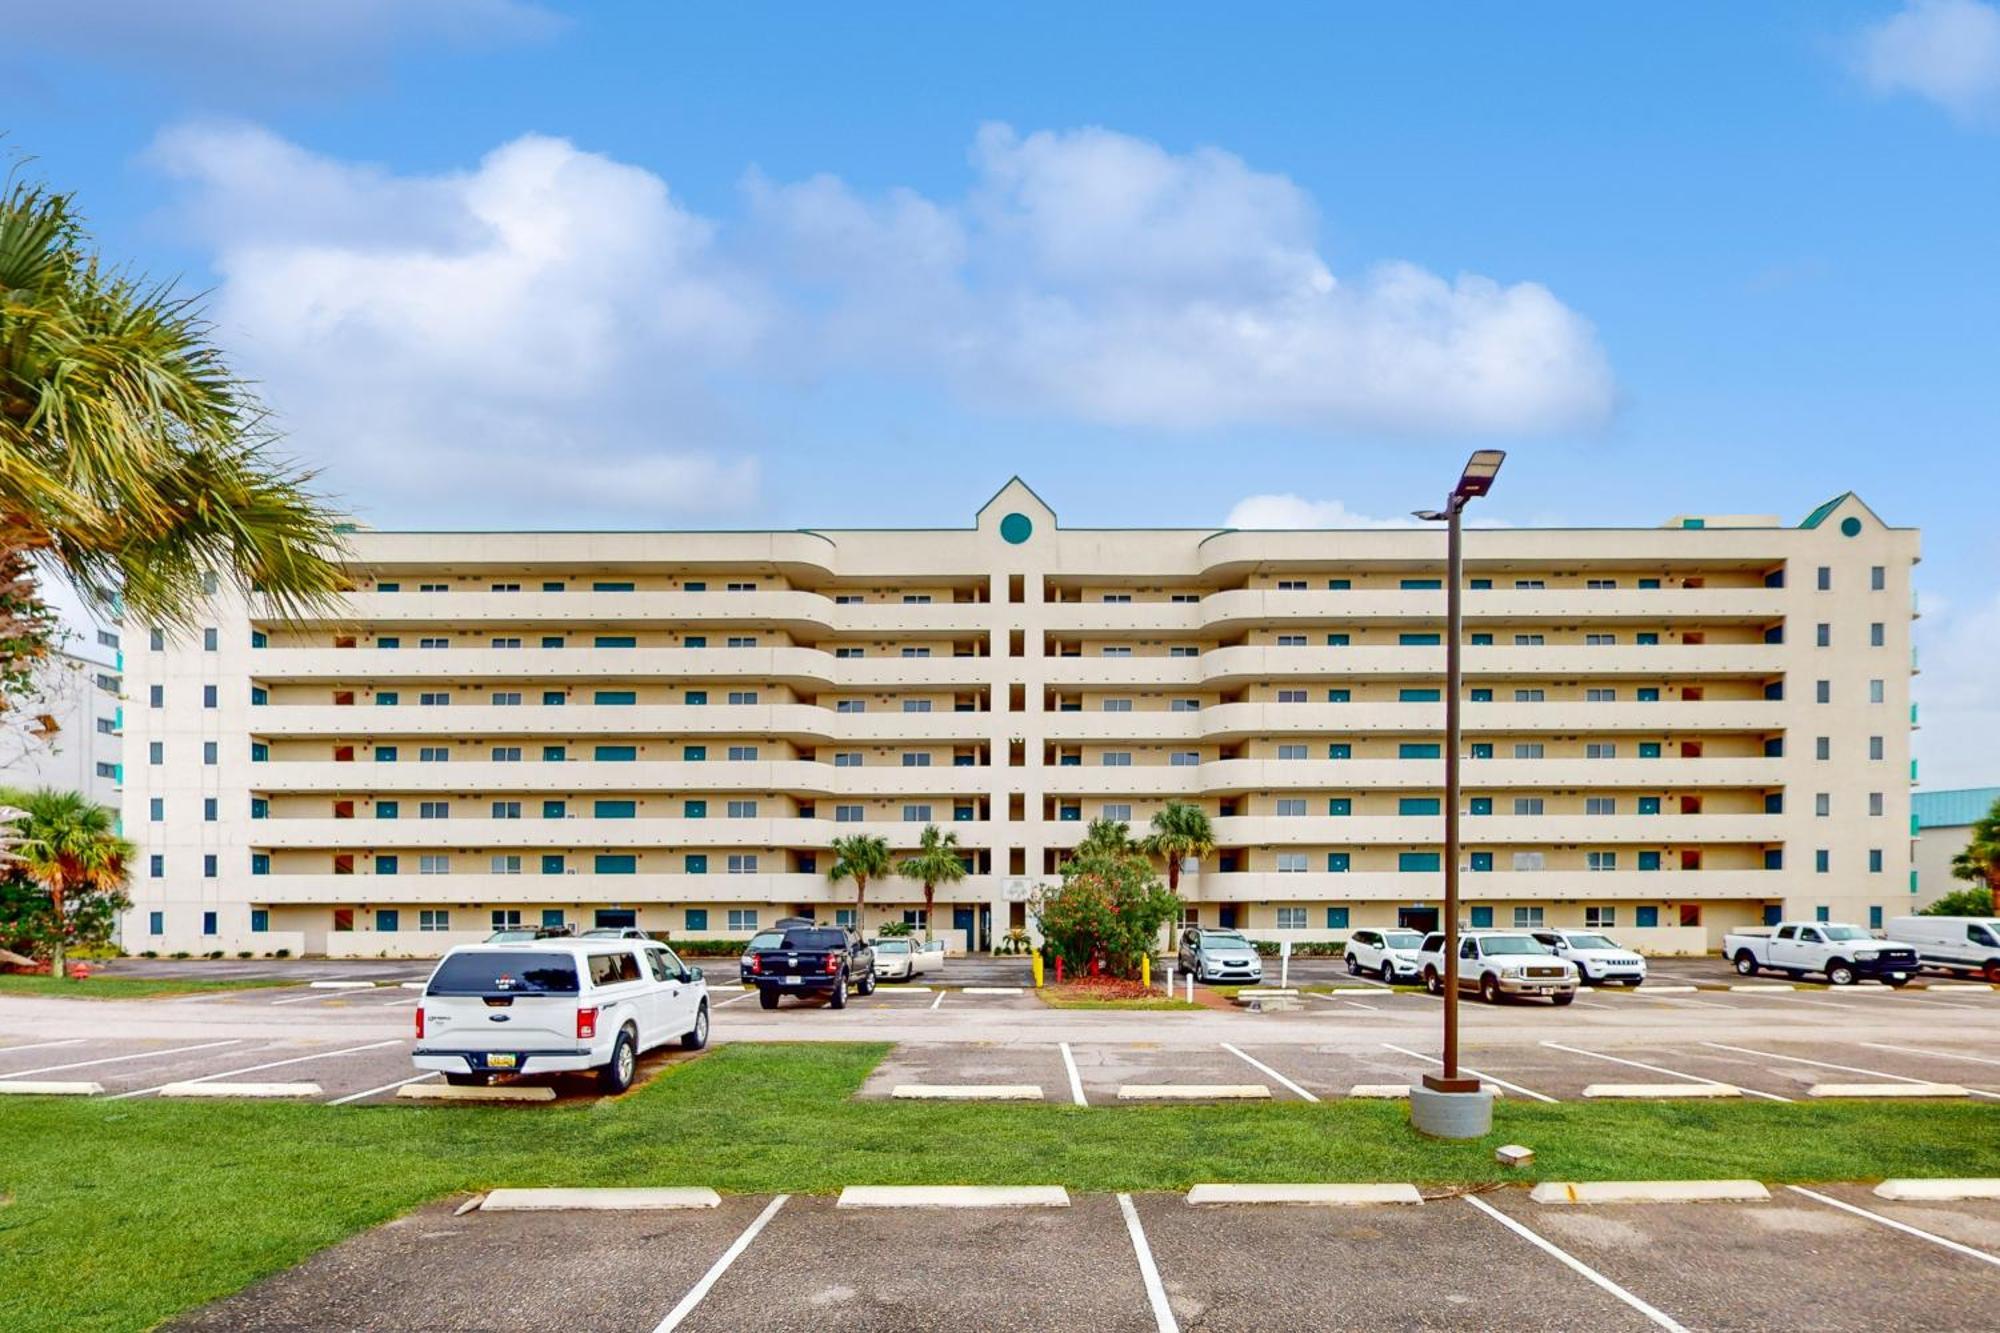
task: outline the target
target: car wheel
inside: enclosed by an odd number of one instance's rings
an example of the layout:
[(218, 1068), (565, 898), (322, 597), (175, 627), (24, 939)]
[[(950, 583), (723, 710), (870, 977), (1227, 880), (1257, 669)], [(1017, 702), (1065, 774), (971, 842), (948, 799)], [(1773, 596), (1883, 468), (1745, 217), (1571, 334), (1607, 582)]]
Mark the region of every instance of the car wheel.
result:
[(1740, 975), (1748, 977), (1757, 975), (1759, 968), (1754, 956), (1749, 950), (1741, 950), (1734, 958), (1735, 971)]
[(1834, 986), (1847, 986), (1855, 983), (1856, 977), (1853, 966), (1844, 960), (1834, 960), (1827, 965), (1826, 973), (1829, 983)]
[(466, 1072), (447, 1072), (444, 1076), (447, 1083), (452, 1086), (468, 1087), (475, 1086), (486, 1086), (489, 1081), (488, 1075)]
[(778, 1008), (779, 1002), (779, 996), (777, 990), (770, 988), (762, 988), (759, 993), (760, 1007), (766, 1010), (774, 1010)]
[(1558, 993), (1551, 996), (1553, 1004), (1557, 1006), (1566, 1006), (1572, 1003), (1576, 997), (1574, 992)]
[(620, 1031), (609, 1063), (598, 1070), (597, 1077), (600, 1090), (611, 1095), (622, 1094), (632, 1085), (636, 1072), (636, 1053), (632, 1029), (627, 1028)]
[(1991, 985), (2000, 985), (2000, 959), (1986, 964), (1983, 970), (1984, 979)]
[(1357, 958), (1350, 952), (1345, 957), (1346, 972), (1351, 976), (1359, 976), (1362, 970)]
[(847, 1002), (847, 976), (843, 974), (837, 978), (836, 985), (830, 997), (829, 1004), (832, 1009), (845, 1009)]
[(702, 1050), (708, 1044), (710, 1024), (710, 1012), (708, 1002), (704, 999), (699, 1005), (694, 1027), (682, 1037), (681, 1043), (685, 1050)]
[(1442, 981), (1435, 970), (1427, 967), (1423, 974), (1423, 984), (1426, 992), (1434, 996), (1441, 995), (1443, 991)]
[(1489, 973), (1481, 977), (1479, 984), (1479, 993), (1481, 1000), (1489, 1004), (1499, 1004), (1502, 998), (1497, 979)]
[(1892, 989), (1901, 989), (1905, 987), (1910, 983), (1908, 978), (1900, 980), (1892, 979), (1886, 979), (1885, 984)]

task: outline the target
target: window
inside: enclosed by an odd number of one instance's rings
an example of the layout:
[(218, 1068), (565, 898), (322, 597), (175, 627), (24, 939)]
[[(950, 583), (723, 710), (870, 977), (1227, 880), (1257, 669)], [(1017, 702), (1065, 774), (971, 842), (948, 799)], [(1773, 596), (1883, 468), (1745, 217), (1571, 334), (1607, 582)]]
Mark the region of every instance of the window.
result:
[(1199, 649), (1192, 646), (1175, 645), (1170, 647), (1168, 655), (1173, 658), (1192, 658), (1199, 656)]
[(1441, 813), (1441, 802), (1439, 798), (1431, 797), (1400, 797), (1398, 803), (1398, 814), (1404, 816), (1433, 816)]
[(1589, 851), (1587, 855), (1587, 870), (1595, 872), (1607, 872), (1616, 871), (1618, 867), (1616, 851)]
[(726, 640), (726, 647), (734, 649), (743, 649), (756, 647), (758, 643), (756, 636), (740, 635), (738, 636), (728, 636)]
[(1200, 762), (1199, 752), (1192, 751), (1188, 752), (1177, 751), (1170, 754), (1170, 766), (1180, 767), (1187, 766), (1197, 766)]
[(1830, 567), (1826, 566), (1817, 567), (1816, 584), (1818, 591), (1830, 591), (1832, 583), (1832, 572)]
[(1830, 793), (1817, 793), (1815, 797), (1815, 816), (1823, 818), (1830, 816)]
[(729, 908), (727, 912), (727, 928), (733, 934), (737, 934), (754, 932), (758, 929), (759, 913), (755, 908)]
[(865, 656), (865, 650), (860, 647), (836, 647), (834, 654), (837, 659), (857, 659)]
[(1544, 853), (1537, 851), (1515, 851), (1512, 855), (1512, 868), (1516, 871), (1539, 871), (1544, 869), (1545, 862)]
[(1113, 712), (1128, 713), (1132, 711), (1132, 700), (1107, 698), (1102, 701), (1102, 712)]
[(637, 747), (632, 745), (597, 745), (593, 752), (593, 758), (600, 762), (635, 762), (637, 757)]
[(439, 636), (420, 637), (419, 644), (420, 649), (448, 649), (450, 642), (449, 637)]
[(1868, 812), (1870, 816), (1879, 817), (1884, 814), (1884, 793), (1878, 792), (1871, 792), (1868, 798)]
[(1435, 872), (1441, 870), (1441, 853), (1426, 851), (1404, 851), (1398, 853), (1398, 871), (1408, 873), (1420, 873)]
[(490, 757), (493, 762), (521, 762), (523, 758), (523, 748), (518, 746), (496, 746), (491, 748)]
[(1330, 873), (1344, 873), (1349, 870), (1351, 861), (1350, 853), (1344, 852), (1328, 852), (1326, 860), (1326, 870)]
[(1100, 657), (1132, 657), (1132, 649), (1128, 646), (1104, 646), (1100, 648)]
[(1351, 690), (1347, 688), (1329, 688), (1327, 692), (1327, 703), (1346, 703), (1351, 701)]
[(1884, 591), (1886, 586), (1886, 568), (1882, 566), (1872, 566), (1870, 572), (1870, 591)]
[(1824, 874), (1830, 873), (1830, 851), (1826, 849), (1816, 849), (1815, 854), (1815, 873)]
[[(1441, 700), (1441, 691), (1434, 688), (1400, 688), (1398, 695), (1399, 702), (1437, 702)], [(1303, 696), (1298, 701), (1304, 702)], [(1301, 697), (1304, 692), (1300, 691)]]
[(490, 647), (496, 649), (521, 649), (524, 641), (518, 636), (503, 636), (490, 638)]
[(834, 814), (835, 822), (863, 822), (865, 816), (864, 807), (857, 804), (842, 804), (834, 806)]
[(420, 856), (419, 871), (420, 875), (448, 875), (450, 870), (450, 859), (448, 854), (424, 854)]
[(1884, 866), (1884, 855), (1882, 849), (1870, 849), (1868, 853), (1868, 869), (1870, 873), (1882, 873)]
[(1283, 930), (1302, 930), (1307, 928), (1307, 909), (1303, 906), (1279, 907), (1277, 911), (1277, 928)]
[(1545, 642), (1545, 635), (1538, 633), (1516, 633), (1513, 637), (1514, 646), (1543, 646)]
[(1588, 579), (1585, 586), (1589, 590), (1612, 590), (1619, 587), (1617, 579)]
[(490, 873), (497, 875), (518, 875), (522, 873), (522, 857), (518, 854), (496, 854), (490, 857)]
[(1489, 687), (1474, 687), (1469, 690), (1469, 701), (1475, 703), (1489, 703), (1493, 701), (1493, 690)]
[(442, 932), (450, 929), (450, 909), (419, 909), (418, 928), (420, 932)]
[(1515, 906), (1512, 910), (1513, 928), (1518, 929), (1538, 929), (1544, 927), (1545, 917), (1545, 909), (1538, 906)]
[(1513, 813), (1518, 816), (1541, 816), (1544, 812), (1544, 798), (1538, 797), (1516, 797), (1513, 801)]
[(491, 818), (498, 820), (517, 820), (522, 818), (522, 803), (518, 800), (496, 800), (491, 803)]
[[(1170, 701), (1169, 711), (1182, 713), (1199, 711), (1201, 704), (1198, 699), (1184, 699), (1178, 698)], [(1279, 702), (1303, 702), (1303, 691), (1279, 691)], [(1301, 697), (1295, 700), (1285, 698), (1286, 694), (1296, 694)]]
[(1815, 739), (1815, 758), (1820, 761), (1830, 761), (1830, 752), (1831, 742), (1829, 737), (1822, 736)]
[(727, 760), (731, 762), (752, 762), (758, 759), (759, 751), (758, 747), (753, 745), (732, 745), (727, 748)]
[(902, 807), (903, 822), (929, 823), (932, 817), (932, 807), (927, 804), (907, 804)]
[(1546, 586), (1546, 581), (1542, 579), (1523, 579), (1515, 579), (1514, 586), (1516, 590), (1544, 590)]
[(1540, 742), (1519, 742), (1514, 745), (1513, 749), (1515, 759), (1540, 759), (1544, 757), (1544, 744)]
[(219, 871), (217, 854), (204, 854), (203, 859), (203, 878), (217, 878)]
[(1441, 643), (1441, 637), (1438, 633), (1416, 632), (1399, 633), (1398, 644), (1402, 646), (1433, 646)]
[(1300, 634), (1279, 634), (1276, 640), (1277, 647), (1301, 647), (1306, 646), (1307, 636)]
[[(1303, 798), (1279, 798), (1276, 803), (1276, 812), (1278, 816), (1290, 817), (1295, 816), (1302, 817), (1307, 814), (1307, 801)], [(1125, 806), (1126, 814), (1120, 817), (1129, 821), (1129, 806)]]
[(1586, 798), (1586, 814), (1593, 816), (1612, 816), (1617, 814), (1617, 798), (1605, 796)]
[(439, 746), (428, 746), (419, 748), (419, 762), (433, 762), (440, 763), (449, 761), (450, 757), (449, 747)]
[(593, 581), (592, 590), (596, 592), (630, 592), (635, 590), (635, 583), (631, 581)]
[[(1131, 804), (1118, 803), (1101, 806), (1101, 817), (1112, 821), (1129, 823), (1132, 818), (1132, 808)], [(1295, 813), (1303, 814), (1304, 801), (1299, 801), (1301, 809)], [(1288, 813), (1281, 808), (1279, 814)], [(1279, 802), (1281, 807), (1286, 803)]]
[(202, 632), (203, 651), (214, 652), (218, 650), (219, 630), (215, 627), (205, 627)]
[(902, 711), (907, 714), (924, 714), (932, 712), (932, 701), (928, 699), (903, 699), (902, 704)]
[(692, 875), (707, 874), (707, 854), (691, 853), (683, 856), (683, 872)]
[(1304, 743), (1286, 743), (1277, 745), (1276, 752), (1277, 758), (1281, 760), (1303, 760), (1308, 758), (1309, 746)]
[(1619, 642), (1615, 633), (1587, 633), (1585, 640), (1587, 646), (1614, 646)]
[(163, 707), (163, 686), (158, 684), (148, 686), (148, 699), (149, 707), (156, 709)]
[(450, 805), (448, 801), (442, 800), (427, 800), (419, 802), (419, 820), (446, 819), (450, 818)]
[(1345, 632), (1328, 633), (1325, 637), (1325, 645), (1331, 647), (1343, 647), (1350, 646), (1350, 635)]
[(636, 875), (636, 855), (627, 853), (623, 854), (599, 853), (593, 857), (593, 872), (599, 875)]
[(1586, 702), (1600, 703), (1605, 702), (1615, 702), (1617, 698), (1617, 690), (1613, 688), (1587, 688), (1586, 693)]
[(203, 741), (203, 765), (215, 766), (219, 761), (219, 742), (213, 741)]
[[(1638, 702), (1660, 702), (1660, 691), (1658, 687), (1638, 687), (1634, 693)], [(1615, 697), (1615, 691), (1613, 691), (1613, 697)]]
[(1344, 930), (1348, 928), (1349, 922), (1349, 909), (1343, 906), (1327, 907), (1325, 913), (1325, 924), (1328, 929)]
[(1493, 855), (1492, 851), (1476, 851), (1469, 854), (1469, 869), (1474, 872), (1491, 872), (1494, 866)]
[[(394, 800), (378, 800), (375, 805), (375, 816), (379, 819), (397, 819), (399, 814), (399, 803)], [(252, 819), (266, 818), (268, 811), (268, 803), (261, 798), (254, 798), (252, 804)]]
[(753, 874), (758, 872), (759, 857), (755, 854), (746, 853), (730, 853), (727, 858), (727, 874)]
[(1477, 816), (1484, 816), (1493, 814), (1493, 797), (1474, 797), (1469, 799), (1468, 810), (1469, 814)]
[(756, 800), (742, 799), (737, 799), (726, 802), (726, 817), (734, 819), (756, 818), (758, 810), (758, 804)]
[(1545, 701), (1545, 691), (1540, 688), (1517, 688), (1514, 692), (1514, 702), (1533, 702), (1537, 703)]
[(1614, 759), (1617, 755), (1617, 744), (1613, 742), (1587, 742), (1586, 747), (1586, 759)]
[(1881, 679), (1870, 679), (1869, 684), (1869, 703), (1874, 704), (1880, 704), (1885, 702), (1885, 682)]
[(1132, 757), (1130, 752), (1104, 752), (1101, 756), (1101, 766), (1116, 767), (1127, 767), (1131, 766)]
[(1441, 747), (1438, 743), (1426, 742), (1401, 742), (1398, 747), (1398, 757), (1402, 759), (1436, 759), (1441, 757)]
[(1657, 646), (1659, 642), (1658, 631), (1640, 631), (1635, 634), (1635, 643), (1641, 646)]
[(1343, 760), (1352, 758), (1352, 744), (1345, 742), (1328, 743), (1328, 760)]
[(1275, 865), (1277, 873), (1305, 873), (1308, 868), (1307, 854), (1303, 852), (1278, 852), (1275, 859)]

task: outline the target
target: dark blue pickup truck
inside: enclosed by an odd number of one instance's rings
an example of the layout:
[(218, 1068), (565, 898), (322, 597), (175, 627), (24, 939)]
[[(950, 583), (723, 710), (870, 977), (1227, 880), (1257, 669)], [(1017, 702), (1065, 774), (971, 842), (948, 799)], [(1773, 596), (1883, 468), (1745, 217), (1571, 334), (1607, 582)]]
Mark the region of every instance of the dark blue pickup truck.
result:
[(775, 1010), (784, 994), (825, 996), (832, 1008), (844, 1008), (850, 991), (868, 996), (875, 988), (873, 949), (850, 927), (812, 925), (788, 927), (773, 940), (756, 942), (742, 964), (745, 980), (758, 986), (761, 1007)]

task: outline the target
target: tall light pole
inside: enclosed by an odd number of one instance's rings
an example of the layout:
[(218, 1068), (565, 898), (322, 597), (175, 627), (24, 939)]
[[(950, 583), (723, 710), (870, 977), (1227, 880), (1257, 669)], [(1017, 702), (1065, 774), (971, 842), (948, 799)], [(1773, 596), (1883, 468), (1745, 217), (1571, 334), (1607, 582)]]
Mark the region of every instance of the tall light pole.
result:
[(1476, 1078), (1463, 1077), (1459, 1070), (1459, 832), (1462, 677), (1462, 510), (1469, 501), (1488, 493), (1506, 455), (1501, 450), (1474, 451), (1441, 511), (1417, 511), (1420, 520), (1446, 522), (1448, 538), (1444, 776), (1445, 780), (1443, 869), (1445, 890), (1443, 912), (1444, 993), (1442, 1071), (1437, 1074), (1426, 1073), (1411, 1100), (1412, 1122), (1420, 1131), (1440, 1137), (1465, 1138), (1481, 1136), (1491, 1128), (1491, 1101)]

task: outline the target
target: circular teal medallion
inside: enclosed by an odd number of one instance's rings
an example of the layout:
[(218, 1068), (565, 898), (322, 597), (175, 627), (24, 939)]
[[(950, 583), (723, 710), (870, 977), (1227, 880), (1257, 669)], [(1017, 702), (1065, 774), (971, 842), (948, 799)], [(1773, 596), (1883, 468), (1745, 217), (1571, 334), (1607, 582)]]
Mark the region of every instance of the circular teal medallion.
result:
[(1027, 541), (1033, 532), (1033, 522), (1025, 515), (1017, 512), (1010, 513), (1003, 518), (999, 526), (999, 531), (1004, 540), (1011, 544), (1021, 544)]
[(1845, 537), (1856, 537), (1862, 530), (1862, 524), (1858, 517), (1850, 516), (1841, 521), (1840, 530)]

